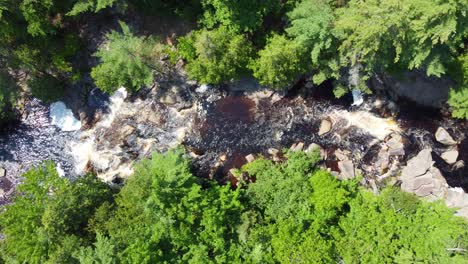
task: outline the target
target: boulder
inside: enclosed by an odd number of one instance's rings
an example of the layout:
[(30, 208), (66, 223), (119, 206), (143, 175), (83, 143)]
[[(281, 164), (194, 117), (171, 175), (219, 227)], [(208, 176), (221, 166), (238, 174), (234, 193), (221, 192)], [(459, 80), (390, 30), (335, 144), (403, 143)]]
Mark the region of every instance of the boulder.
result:
[(437, 77), (428, 77), (424, 70), (416, 70), (412, 71), (406, 72), (398, 76), (392, 76), (386, 73), (376, 74), (374, 78), (371, 79), (371, 87), (375, 90), (380, 90), (391, 95), (395, 100), (401, 97), (409, 99), (420, 105), (437, 108), (441, 108), (446, 102), (448, 98), (450, 88), (456, 85), (454, 81), (447, 77), (435, 78)]
[(354, 165), (352, 161), (350, 160), (344, 160), (338, 162), (338, 167), (340, 171), (340, 174), (338, 178), (342, 180), (351, 179), (355, 177)]
[(306, 149), (305, 152), (308, 153), (315, 151), (318, 151), (316, 150), (320, 151), (321, 149), (320, 145), (319, 145), (315, 143), (311, 143)]
[(422, 149), (424, 150), (420, 151), (416, 157), (414, 157), (408, 161), (407, 166), (403, 169), (402, 174), (402, 178), (412, 178), (423, 175), (424, 174), (431, 168), (434, 163), (434, 162), (431, 155), (432, 150), (430, 149)]
[(459, 153), (457, 150), (450, 150), (445, 152), (444, 151), (441, 155), (441, 158), (448, 164), (454, 164), (457, 160)]
[(304, 143), (302, 142), (298, 142), (300, 143), (296, 143), (291, 146), (290, 150), (294, 152), (302, 151), (304, 147)]
[(446, 199), (446, 205), (450, 208), (457, 208), (456, 215), (468, 218), (468, 194), (464, 192), (462, 188), (456, 187), (458, 188), (449, 188)]
[(388, 169), (390, 161), (390, 156), (388, 151), (384, 148), (383, 148), (379, 151), (378, 155), (378, 158), (374, 165), (374, 167), (378, 170), (380, 174), (384, 173), (385, 170)]
[(248, 154), (250, 155), (245, 156), (245, 158), (249, 164), (250, 163), (252, 162), (256, 159), (255, 158), (253, 154)]
[(279, 152), (279, 150), (275, 148), (269, 148), (267, 151), (270, 155), (276, 157), (274, 156), (278, 156)]
[(445, 145), (451, 146), (452, 145), (456, 145), (457, 143), (452, 137), (444, 128), (440, 127), (439, 127), (436, 132), (435, 135), (437, 141)]
[(332, 127), (332, 123), (331, 121), (327, 119), (323, 119), (321, 122), (320, 127), (318, 133), (319, 136), (329, 133)]
[(386, 144), (388, 147), (388, 154), (391, 156), (403, 156), (405, 155), (404, 146), (401, 135), (397, 134), (393, 134), (391, 138), (386, 142)]
[(336, 149), (334, 153), (334, 154), (338, 160), (342, 161), (347, 160), (349, 160), (349, 155), (351, 154), (350, 152), (345, 150), (346, 151), (344, 151), (340, 149)]
[(407, 165), (403, 170), (400, 178), (402, 182), (401, 189), (406, 192), (413, 193), (418, 196), (426, 198), (432, 201), (444, 198), (448, 190), (448, 185), (445, 179), (437, 168), (433, 167), (434, 162), (431, 155), (431, 149), (425, 149), (420, 151), (417, 156), (412, 158), (407, 164)]
[(0, 168), (0, 177), (5, 177), (6, 175), (6, 170), (4, 168)]

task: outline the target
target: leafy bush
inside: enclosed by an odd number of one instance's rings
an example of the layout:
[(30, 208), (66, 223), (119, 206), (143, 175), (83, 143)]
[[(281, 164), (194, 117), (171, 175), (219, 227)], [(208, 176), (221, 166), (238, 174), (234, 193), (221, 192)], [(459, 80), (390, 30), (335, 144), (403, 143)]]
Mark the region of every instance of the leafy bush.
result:
[(435, 0), (422, 1), (416, 0), (395, 1), (391, 0), (373, 0), (367, 1), (351, 0), (348, 5), (337, 10), (337, 18), (334, 24), (336, 36), (342, 41), (339, 49), (344, 65), (352, 65), (361, 64), (365, 67), (363, 71), (368, 74), (376, 70), (384, 70), (396, 64), (405, 69), (426, 69), (427, 75), (441, 76), (446, 73), (447, 66), (453, 59), (452, 54), (463, 42), (463, 38), (467, 36), (468, 29), (465, 8), (466, 0), (458, 0), (447, 2)]
[(154, 39), (134, 36), (126, 24), (120, 22), (122, 33), (113, 31), (107, 35), (107, 43), (94, 54), (100, 59), (101, 63), (92, 69), (91, 75), (97, 86), (107, 92), (112, 92), (122, 86), (132, 90), (137, 90), (144, 86), (149, 86), (153, 81), (153, 74), (160, 69), (160, 65), (159, 60), (162, 55), (162, 51), (163, 47)]
[(23, 183), (17, 187), (18, 195), (13, 199), (13, 203), (4, 207), (1, 214), (0, 221), (2, 233), (7, 239), (1, 242), (1, 253), (4, 260), (9, 263), (71, 263), (73, 251), (82, 245), (86, 245), (93, 238), (93, 234), (88, 231), (86, 227), (89, 220), (98, 206), (111, 198), (109, 188), (92, 176), (87, 176), (72, 183), (58, 175), (55, 166), (52, 162), (48, 162), (25, 173)]
[(339, 68), (339, 64), (337, 58), (336, 46), (338, 45), (337, 40), (332, 34), (333, 24), (335, 18), (330, 1), (324, 0), (304, 0), (297, 5), (288, 15), (290, 21), (290, 25), (286, 30), (289, 36), (293, 38), (308, 50), (306, 51), (310, 53), (310, 66), (314, 73), (313, 78), (314, 83), (319, 84), (330, 78), (338, 79), (340, 77), (336, 74)]
[(468, 119), (468, 52), (467, 52), (459, 58), (459, 69), (458, 80), (458, 87), (450, 91), (448, 103), (453, 109), (452, 116), (456, 118)]
[(270, 13), (278, 10), (281, 6), (281, 1), (275, 0), (202, 0), (202, 5), (205, 11), (202, 23), (206, 25), (208, 28), (212, 28), (219, 24), (229, 27), (229, 28), (239, 32), (254, 31), (262, 24), (264, 16)]
[[(180, 45), (182, 48), (182, 55), (188, 59), (186, 69), (190, 77), (203, 83), (216, 84), (238, 78), (247, 73), (247, 66), (252, 55), (252, 47), (250, 42), (242, 35), (237, 34), (229, 30), (225, 27), (221, 27), (211, 31), (205, 30), (195, 33), (194, 40), (184, 39)], [(193, 58), (193, 51), (195, 51), (195, 58)]]
[(349, 263), (466, 263), (468, 257), (463, 251), (468, 245), (468, 221), (458, 217), (441, 202), (430, 203), (394, 188), (386, 188), (378, 196), (358, 186), (359, 179), (340, 181), (327, 172), (318, 168), (319, 153), (290, 152), (286, 154), (287, 161), (277, 163), (261, 158), (245, 165), (240, 171), (255, 181), (234, 189), (196, 178), (190, 171), (190, 164), (181, 150), (177, 149), (164, 154), (154, 153), (152, 158), (143, 160), (136, 165), (134, 174), (118, 192), (113, 200), (107, 187), (90, 176), (71, 182), (58, 176), (53, 163), (47, 163), (28, 172), (13, 203), (0, 212), (0, 225), (5, 238), (0, 244), (0, 251), (5, 262), (50, 263), (204, 263), (334, 263), (342, 261)]
[(279, 35), (273, 35), (268, 41), (266, 46), (258, 52), (258, 58), (249, 66), (253, 69), (253, 74), (259, 81), (263, 85), (268, 85), (274, 88), (282, 89), (293, 83), (300, 75), (306, 73), (308, 69), (306, 50), (300, 42), (286, 38), (285, 36)]

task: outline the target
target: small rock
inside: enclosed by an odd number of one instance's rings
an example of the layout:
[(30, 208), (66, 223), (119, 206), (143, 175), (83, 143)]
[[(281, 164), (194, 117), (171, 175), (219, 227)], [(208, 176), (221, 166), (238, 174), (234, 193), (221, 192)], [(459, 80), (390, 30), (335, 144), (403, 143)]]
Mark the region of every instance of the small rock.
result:
[(464, 161), (462, 160), (460, 160), (456, 162), (453, 166), (453, 170), (455, 170), (462, 169), (465, 165)]
[(227, 158), (226, 154), (222, 154), (219, 158), (220, 161), (226, 161)]
[(305, 152), (308, 153), (315, 151), (318, 151), (316, 150), (320, 151), (321, 149), (320, 145), (319, 145), (315, 143), (311, 143), (306, 149)]
[(339, 161), (338, 164), (338, 168), (339, 168), (341, 173), (339, 178), (343, 180), (347, 179), (351, 179), (355, 177), (354, 166), (353, 162), (350, 160), (346, 160), (342, 161)]
[(436, 132), (435, 135), (437, 141), (445, 145), (456, 145), (457, 143), (452, 137), (444, 128), (440, 127), (439, 127)]
[(441, 158), (446, 162), (449, 164), (454, 164), (457, 160), (459, 153), (457, 150), (450, 150), (452, 151), (447, 151), (441, 154)]
[(404, 146), (402, 142), (402, 138), (400, 135), (396, 134), (394, 134), (386, 143), (386, 144), (388, 147), (389, 151), (389, 155), (398, 156), (404, 156), (405, 154), (404, 150)]
[(5, 193), (4, 189), (0, 188), (0, 197), (4, 197)]
[(129, 125), (124, 125), (120, 130), (119, 134), (123, 136), (121, 137), (125, 137), (131, 134), (135, 131), (135, 128)]
[(378, 168), (378, 170), (380, 174), (384, 173), (385, 170), (388, 169), (390, 161), (390, 154), (385, 149), (381, 149), (378, 154), (378, 160), (375, 162), (374, 167)]
[(300, 143), (294, 144), (292, 145), (290, 150), (294, 152), (302, 151), (304, 147), (304, 143), (302, 142), (298, 142)]
[(247, 161), (249, 163), (253, 162), (255, 159), (254, 155), (252, 154), (250, 154), (245, 157), (245, 158)]
[(6, 170), (4, 168), (0, 168), (0, 177), (5, 177), (6, 175)]
[(337, 158), (337, 159), (341, 161), (348, 160), (349, 160), (348, 154), (349, 156), (350, 154), (350, 152), (348, 151), (344, 151), (340, 149), (336, 149), (338, 150), (335, 150), (334, 154)]
[(279, 150), (274, 148), (270, 148), (266, 151), (272, 156), (275, 157), (279, 154)]
[(331, 121), (327, 119), (323, 119), (321, 122), (320, 127), (318, 133), (319, 136), (321, 136), (329, 132), (331, 132), (330, 131), (332, 127), (332, 123)]

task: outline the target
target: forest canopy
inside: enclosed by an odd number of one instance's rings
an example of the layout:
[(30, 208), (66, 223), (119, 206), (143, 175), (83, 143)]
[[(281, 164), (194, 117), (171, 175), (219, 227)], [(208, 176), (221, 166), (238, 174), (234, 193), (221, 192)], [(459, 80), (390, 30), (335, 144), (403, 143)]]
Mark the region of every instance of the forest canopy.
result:
[(468, 257), (463, 251), (449, 250), (468, 246), (468, 224), (464, 219), (454, 216), (453, 211), (440, 202), (428, 203), (392, 187), (385, 188), (378, 196), (358, 185), (358, 180), (339, 181), (329, 173), (315, 166), (320, 158), (319, 153), (289, 152), (285, 162), (274, 162), (261, 158), (244, 166), (240, 171), (257, 180), (235, 188), (195, 177), (190, 170), (190, 162), (182, 150), (176, 149), (164, 154), (154, 153), (151, 159), (144, 159), (136, 165), (134, 174), (121, 188), (113, 189), (90, 175), (71, 182), (57, 174), (54, 164), (48, 162), (26, 173), (12, 204), (5, 206), (0, 214), (0, 225), (4, 238), (0, 244), (2, 260), (8, 263), (155, 263), (163, 262), (210, 263), (308, 263), (312, 260), (325, 263), (338, 262), (355, 263), (361, 261), (368, 263), (409, 263), (424, 262), (447, 263), (466, 263)]
[[(63, 89), (91, 75), (95, 85), (105, 91), (111, 92), (123, 85), (132, 90), (150, 86), (160, 66), (160, 60), (168, 55), (173, 63), (181, 58), (190, 77), (202, 83), (220, 84), (252, 75), (263, 85), (285, 90), (299, 80), (310, 77), (316, 85), (328, 80), (332, 80), (339, 96), (355, 88), (369, 93), (368, 80), (381, 73), (397, 74), (417, 70), (438, 78), (448, 78), (456, 80), (448, 101), (455, 118), (466, 118), (467, 96), (466, 46), (468, 33), (467, 0), (440, 1), (436, 0), (274, 0), (262, 1), (194, 0), (189, 1), (171, 0), (146, 1), (134, 0), (71, 0), (67, 1), (3, 0), (0, 4), (0, 65), (3, 73), (20, 82), (30, 78), (35, 85), (33, 95), (46, 101), (61, 97)], [(178, 36), (179, 43), (170, 47), (164, 46), (152, 32), (137, 32), (129, 18), (135, 12), (153, 16), (169, 17), (196, 22), (196, 28), (184, 36)], [(97, 59), (85, 67), (79, 62), (86, 51), (87, 41), (80, 32), (88, 26), (85, 22), (89, 19), (110, 14), (123, 18), (126, 23), (112, 31), (104, 32), (98, 50), (93, 52)], [(10, 88), (1, 88), (2, 120), (11, 118), (17, 105)], [(53, 85), (43, 85), (51, 79)], [(349, 81), (351, 72), (355, 76)]]

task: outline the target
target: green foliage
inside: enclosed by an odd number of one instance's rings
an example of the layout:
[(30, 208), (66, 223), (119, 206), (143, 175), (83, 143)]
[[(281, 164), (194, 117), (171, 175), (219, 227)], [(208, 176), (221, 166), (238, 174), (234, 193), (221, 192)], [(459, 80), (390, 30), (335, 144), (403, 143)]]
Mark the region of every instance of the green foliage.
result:
[(128, 180), (117, 197), (117, 208), (113, 216), (107, 224), (107, 230), (120, 253), (118, 257), (127, 262), (137, 263), (174, 262), (184, 262), (191, 260), (197, 263), (204, 263), (212, 261), (225, 262), (236, 253), (230, 249), (230, 240), (235, 232), (234, 227), (242, 206), (239, 201), (239, 191), (231, 191), (228, 186), (222, 187), (214, 185), (207, 189), (202, 189), (196, 178), (190, 173), (188, 161), (183, 158), (180, 149), (164, 154), (154, 154), (151, 160), (144, 160), (136, 167), (134, 176)]
[(10, 263), (69, 263), (73, 261), (72, 252), (81, 245), (87, 243), (93, 236), (86, 231), (87, 222), (92, 216), (96, 208), (104, 201), (110, 198), (109, 188), (91, 176), (87, 176), (78, 180), (72, 184), (65, 179), (59, 177), (53, 163), (48, 162), (25, 173), (23, 183), (19, 185), (17, 190), (19, 194), (14, 198), (14, 203), (6, 206), (0, 216), (0, 224), (4, 235), (7, 239), (1, 243), (1, 253), (4, 260)]
[(386, 188), (378, 196), (358, 186), (358, 180), (339, 181), (328, 172), (317, 168), (320, 153), (286, 152), (287, 161), (277, 163), (261, 158), (242, 166), (241, 171), (256, 181), (235, 189), (199, 179), (192, 175), (189, 162), (180, 148), (164, 154), (154, 153), (151, 159), (144, 159), (136, 165), (134, 174), (112, 199), (108, 188), (90, 175), (72, 182), (58, 176), (53, 163), (47, 163), (26, 173), (13, 204), (7, 205), (0, 214), (0, 225), (5, 238), (0, 244), (3, 260), (8, 263), (248, 263), (457, 263), (466, 263), (468, 257), (463, 251), (468, 245), (468, 221), (458, 217), (441, 202), (429, 203), (394, 188)]
[(28, 82), (28, 87), (30, 88), (32, 96), (36, 97), (46, 103), (50, 103), (58, 100), (62, 98), (64, 94), (64, 85), (58, 79), (53, 76), (49, 75), (40, 76), (31, 78)]
[(428, 75), (440, 76), (446, 73), (447, 64), (454, 59), (452, 55), (460, 45), (467, 35), (466, 0), (443, 1), (433, 0), (373, 0), (367, 1), (351, 0), (348, 5), (337, 10), (337, 18), (335, 22), (335, 34), (342, 42), (339, 49), (344, 65), (351, 65), (362, 64), (364, 73), (368, 74), (376, 70), (384, 70), (397, 64), (406, 69), (414, 69), (425, 68)]
[(0, 126), (4, 122), (10, 120), (15, 117), (14, 111), (16, 103), (17, 95), (17, 86), (15, 80), (6, 72), (0, 70)]
[(456, 118), (468, 119), (468, 52), (467, 52), (459, 58), (459, 65), (460, 70), (458, 84), (458, 88), (450, 90), (450, 97), (448, 101), (449, 105), (453, 108), (452, 116)]
[(306, 50), (302, 43), (288, 38), (281, 35), (274, 35), (267, 40), (267, 44), (263, 49), (258, 52), (258, 58), (249, 66), (253, 69), (253, 74), (259, 81), (263, 85), (268, 85), (274, 88), (281, 89), (286, 87), (291, 84), (302, 74), (306, 73), (308, 69)]
[(110, 7), (121, 2), (120, 0), (78, 0), (67, 14), (67, 15), (71, 16), (75, 16), (81, 13), (88, 12), (97, 12), (105, 8)]
[(286, 30), (289, 36), (293, 37), (297, 41), (303, 46), (307, 48), (307, 52), (310, 52), (310, 64), (314, 72), (313, 79), (314, 83), (319, 84), (327, 79), (332, 78), (338, 79), (340, 77), (335, 73), (339, 70), (339, 65), (337, 61), (337, 55), (335, 47), (337, 46), (337, 40), (332, 34), (332, 24), (334, 20), (333, 10), (331, 4), (326, 0), (304, 0), (295, 7), (293, 11), (288, 14), (290, 21), (290, 26)]
[(466, 237), (466, 222), (459, 218), (453, 217), (453, 211), (446, 208), (441, 202), (433, 203), (428, 203), (420, 201), (414, 196), (392, 189), (385, 189), (381, 195), (375, 196), (369, 192), (361, 192), (350, 204), (350, 212), (345, 217), (341, 218), (334, 236), (339, 254), (346, 263), (362, 262), (369, 263), (466, 263), (466, 258), (459, 258), (462, 256), (453, 256), (449, 248), (465, 247), (467, 242)]
[(155, 39), (134, 36), (127, 25), (121, 22), (122, 33), (113, 31), (107, 35), (107, 43), (94, 54), (100, 59), (101, 63), (92, 69), (91, 75), (97, 86), (107, 92), (112, 92), (122, 86), (132, 90), (137, 90), (144, 86), (149, 86), (153, 81), (153, 76), (154, 72), (159, 70), (160, 66), (159, 60), (162, 55), (162, 46)]
[(281, 1), (275, 0), (202, 0), (202, 5), (205, 11), (202, 23), (206, 25), (208, 28), (212, 28), (219, 24), (229, 27), (229, 28), (239, 32), (254, 31), (262, 24), (264, 16), (268, 14), (279, 10), (281, 6)]
[(221, 27), (210, 31), (206, 30), (194, 33), (193, 40), (189, 38), (183, 39), (180, 45), (182, 54), (188, 61), (186, 69), (190, 77), (203, 83), (216, 84), (238, 78), (247, 73), (246, 67), (252, 55), (252, 50), (251, 43), (242, 35), (237, 34), (229, 30), (225, 27)]

